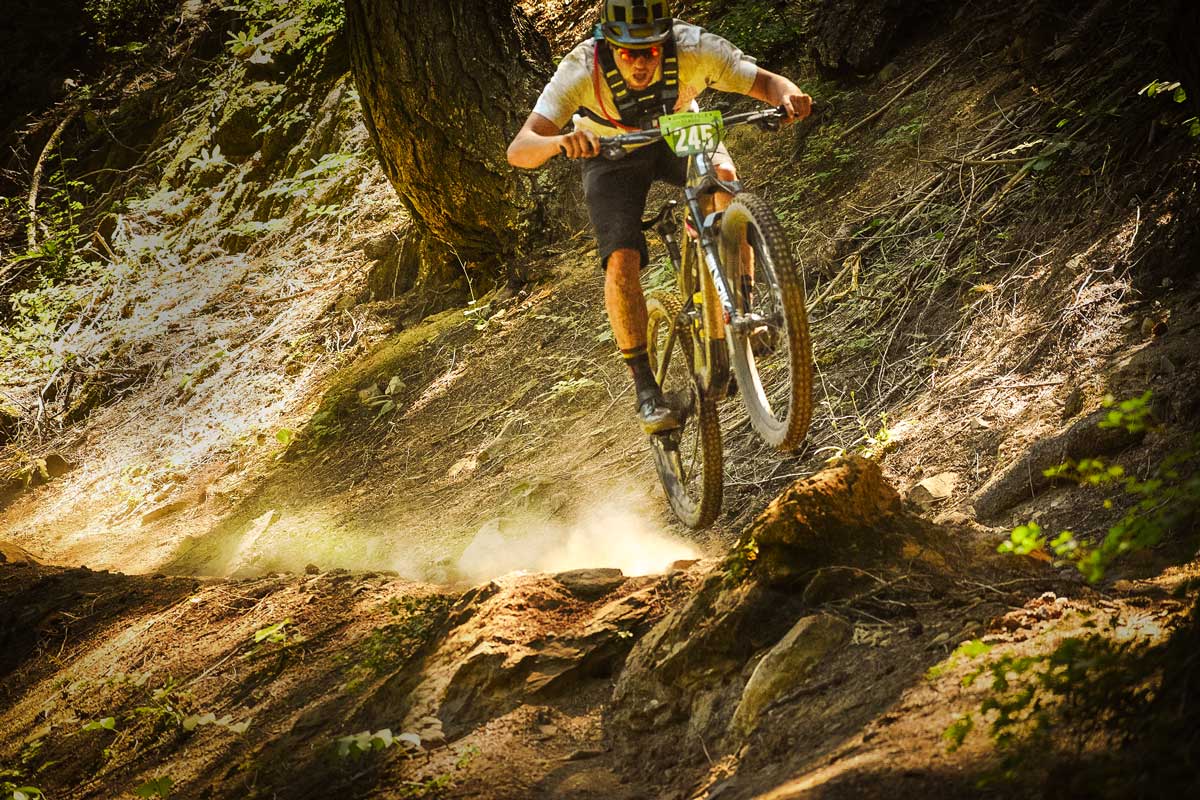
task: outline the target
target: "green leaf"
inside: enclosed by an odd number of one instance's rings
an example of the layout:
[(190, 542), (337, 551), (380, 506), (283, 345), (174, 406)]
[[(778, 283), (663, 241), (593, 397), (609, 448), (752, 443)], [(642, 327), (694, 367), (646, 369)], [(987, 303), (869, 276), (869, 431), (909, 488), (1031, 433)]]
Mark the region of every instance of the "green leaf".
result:
[(255, 632), (253, 641), (257, 644), (267, 640), (274, 642), (282, 642), (286, 635), (283, 633), (283, 629), (291, 623), (290, 618), (260, 629)]
[(1053, 160), (1049, 158), (1040, 158), (1035, 160), (1031, 166), (1031, 170), (1038, 172), (1046, 170), (1053, 164)]
[(101, 730), (114, 730), (116, 726), (115, 717), (106, 717), (99, 720), (93, 721), (88, 723), (83, 726), (82, 730), (86, 732)]
[(1186, 102), (1188, 96), (1184, 88), (1180, 87), (1173, 92), (1173, 99), (1175, 103), (1181, 104)]
[(132, 790), (137, 797), (144, 798), (167, 798), (173, 786), (173, 779), (168, 776), (161, 776), (144, 783)]

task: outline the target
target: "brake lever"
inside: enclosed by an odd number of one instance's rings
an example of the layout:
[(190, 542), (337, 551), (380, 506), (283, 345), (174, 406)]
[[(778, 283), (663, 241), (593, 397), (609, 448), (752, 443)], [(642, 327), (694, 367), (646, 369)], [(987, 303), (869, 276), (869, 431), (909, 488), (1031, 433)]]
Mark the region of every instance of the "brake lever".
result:
[(614, 161), (623, 159), (627, 155), (627, 151), (620, 144), (612, 143), (605, 143), (601, 145), (600, 154), (608, 160)]
[(764, 115), (754, 120), (753, 124), (761, 130), (766, 131), (777, 131), (781, 129), (783, 120), (787, 115), (785, 107), (780, 106), (773, 109), (769, 112), (763, 112)]

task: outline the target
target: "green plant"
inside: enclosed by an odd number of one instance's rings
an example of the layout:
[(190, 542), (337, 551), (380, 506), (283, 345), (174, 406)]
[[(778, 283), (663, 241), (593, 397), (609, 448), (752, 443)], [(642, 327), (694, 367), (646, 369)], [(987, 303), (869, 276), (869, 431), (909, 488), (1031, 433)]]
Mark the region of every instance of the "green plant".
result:
[(735, 585), (740, 583), (748, 577), (759, 555), (758, 543), (753, 537), (749, 537), (735, 548), (724, 563), (724, 579), (727, 585)]
[(181, 724), (185, 717), (184, 708), (192, 703), (192, 698), (190, 694), (177, 688), (174, 679), (169, 678), (162, 686), (152, 691), (149, 703), (134, 708), (134, 715), (145, 716), (158, 720), (164, 720), (171, 724)]
[[(975, 710), (960, 715), (942, 732), (948, 751), (958, 750), (973, 731), (984, 728), (1001, 757), (997, 769), (986, 772), (980, 782), (1011, 781), (1049, 762), (1049, 755), (1058, 745), (1051, 731), (1072, 730), (1068, 737), (1081, 743), (1090, 741), (1101, 753), (1118, 751), (1143, 728), (1164, 724), (1160, 719), (1136, 725), (1129, 721), (1145, 714), (1157, 695), (1174, 688), (1165, 683), (1166, 669), (1181, 652), (1191, 655), (1187, 626), (1164, 642), (1119, 633), (1121, 622), (1114, 616), (1105, 627), (1090, 619), (1083, 624), (1098, 630), (1092, 634), (1062, 638), (1050, 651), (1019, 656), (1010, 652), (980, 664), (963, 676), (961, 684), (969, 688), (982, 677), (987, 678), (983, 699)], [(940, 675), (959, 659), (961, 648), (951, 658), (931, 671)], [(973, 643), (967, 658), (978, 659), (990, 651)], [(1174, 711), (1180, 718), (1188, 715), (1187, 707)], [(1165, 721), (1167, 729), (1176, 721)]]
[[(1175, 105), (1180, 105), (1188, 101), (1188, 93), (1179, 81), (1172, 81), (1152, 80), (1137, 93), (1151, 99), (1159, 96), (1168, 97)], [(1190, 138), (1200, 138), (1200, 117), (1193, 116), (1178, 122), (1178, 127), (1182, 128)]]
[(231, 226), (230, 231), (236, 234), (250, 238), (282, 232), (288, 228), (288, 222), (286, 218), (276, 218), (265, 221), (249, 220)]
[(398, 743), (414, 749), (420, 748), (420, 737), (413, 733), (404, 733), (394, 736), (390, 729), (382, 729), (373, 733), (366, 731), (346, 736), (340, 737), (335, 740), (335, 753), (340, 758), (359, 759), (368, 754), (390, 748)]
[[(288, 618), (279, 622), (266, 626), (255, 631), (251, 638), (252, 648), (240, 657), (244, 659), (253, 659), (266, 652), (286, 653), (292, 648), (304, 643), (307, 639), (291, 627), (294, 623)], [(278, 647), (270, 648), (271, 645), (278, 645)]]
[[(38, 800), (44, 797), (43, 793), (39, 788), (28, 786), (19, 786), (11, 782), (0, 780), (0, 800)], [(0, 772), (0, 777), (4, 774)]]
[[(1099, 582), (1114, 561), (1131, 553), (1154, 546), (1170, 531), (1185, 528), (1200, 508), (1200, 473), (1195, 472), (1195, 463), (1200, 457), (1200, 435), (1194, 435), (1186, 446), (1170, 454), (1144, 479), (1128, 475), (1120, 465), (1107, 464), (1099, 459), (1084, 459), (1078, 462), (1066, 462), (1045, 471), (1045, 476), (1071, 480), (1082, 486), (1117, 486), (1133, 503), (1098, 544), (1087, 543), (1067, 529), (1051, 537), (1035, 520), (1016, 527), (997, 551), (1016, 555), (1051, 554), (1065, 563), (1073, 564), (1091, 584)], [(1110, 410), (1099, 426), (1108, 428), (1123, 427), (1132, 432), (1144, 431), (1150, 423), (1150, 391), (1144, 395), (1117, 403), (1109, 396), (1104, 403)], [(1105, 508), (1112, 509), (1116, 503), (1110, 498), (1104, 501)]]
[(229, 165), (229, 161), (221, 152), (219, 144), (215, 144), (211, 151), (207, 148), (201, 148), (199, 155), (190, 157), (188, 161), (191, 169), (201, 171), (206, 171), (213, 168), (224, 167)]
[(116, 722), (114, 717), (107, 717), (90, 722), (84, 725), (81, 730), (85, 732), (101, 730), (115, 730), (116, 726)]
[(897, 125), (889, 130), (878, 140), (878, 144), (882, 146), (911, 145), (917, 142), (925, 126), (924, 120), (917, 119), (912, 121)]
[(175, 7), (171, 0), (87, 0), (83, 5), (85, 16), (90, 22), (90, 34), (99, 46), (111, 52), (120, 52), (133, 44), (140, 44), (139, 40), (151, 33), (166, 17), (167, 9)]
[(132, 790), (135, 795), (140, 798), (169, 798), (173, 785), (173, 779), (167, 776), (161, 776), (143, 783)]
[(600, 386), (598, 382), (585, 376), (574, 378), (568, 378), (557, 381), (549, 390), (548, 395), (555, 400), (561, 400), (578, 396)]
[(213, 725), (224, 728), (233, 733), (240, 734), (245, 733), (249, 726), (249, 721), (233, 722), (232, 715), (225, 715), (219, 718), (212, 712), (207, 712), (202, 714), (185, 717), (180, 724), (184, 731), (191, 732), (198, 728)]

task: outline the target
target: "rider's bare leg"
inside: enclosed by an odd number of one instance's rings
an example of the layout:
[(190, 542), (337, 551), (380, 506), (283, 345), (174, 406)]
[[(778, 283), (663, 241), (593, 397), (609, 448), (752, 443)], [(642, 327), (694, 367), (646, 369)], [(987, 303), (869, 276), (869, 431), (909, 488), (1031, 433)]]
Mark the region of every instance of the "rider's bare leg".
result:
[(640, 281), (640, 253), (634, 249), (624, 248), (613, 251), (608, 260), (605, 277), (605, 303), (611, 327), (618, 347), (624, 352), (629, 352), (646, 346), (647, 318), (646, 304)]
[(622, 248), (614, 251), (608, 258), (605, 276), (605, 303), (615, 340), (630, 371), (635, 385), (638, 416), (646, 433), (657, 433), (677, 427), (678, 423), (675, 413), (665, 403), (651, 368), (646, 348), (648, 314), (640, 280), (641, 257), (636, 249)]

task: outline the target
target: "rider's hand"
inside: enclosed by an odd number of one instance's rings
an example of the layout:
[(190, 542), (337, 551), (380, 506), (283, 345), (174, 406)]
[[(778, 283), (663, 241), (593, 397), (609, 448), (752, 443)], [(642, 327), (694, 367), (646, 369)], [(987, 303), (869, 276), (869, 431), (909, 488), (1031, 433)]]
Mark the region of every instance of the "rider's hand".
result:
[(813, 102), (811, 96), (798, 90), (793, 92), (790, 91), (784, 94), (779, 105), (783, 107), (788, 114), (787, 123), (796, 122), (805, 119), (811, 113)]
[(560, 149), (563, 154), (572, 159), (590, 158), (598, 156), (600, 152), (599, 137), (592, 131), (585, 129), (580, 129), (560, 137)]

